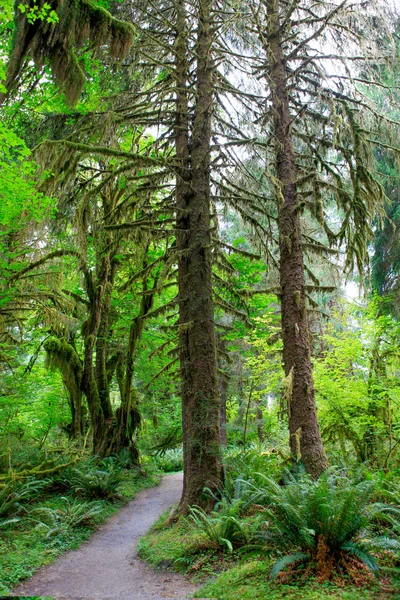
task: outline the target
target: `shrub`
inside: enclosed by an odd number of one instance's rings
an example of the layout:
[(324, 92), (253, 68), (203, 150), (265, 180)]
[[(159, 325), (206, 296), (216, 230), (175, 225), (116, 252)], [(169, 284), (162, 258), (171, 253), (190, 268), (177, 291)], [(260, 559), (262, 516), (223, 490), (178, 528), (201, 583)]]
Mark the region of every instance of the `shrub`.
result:
[(87, 469), (84, 465), (80, 468), (76, 467), (67, 469), (53, 480), (54, 485), (66, 490), (70, 490), (84, 497), (91, 499), (101, 498), (111, 500), (119, 498), (118, 488), (123, 478), (122, 470), (111, 464), (107, 467), (97, 468), (91, 465)]
[[(108, 462), (115, 466), (116, 468), (123, 469), (131, 469), (137, 467), (137, 465), (133, 464), (132, 459), (132, 454), (127, 448), (123, 448), (118, 454), (114, 453), (108, 460)], [(104, 464), (107, 464), (107, 460), (108, 459), (103, 459)]]
[(204, 535), (215, 548), (226, 548), (231, 552), (238, 546), (246, 544), (250, 541), (251, 531), (246, 523), (230, 515), (222, 515), (216, 512), (208, 514), (198, 507), (192, 507), (190, 511), (189, 517), (196, 528), (200, 529)]
[(253, 443), (246, 448), (238, 447), (231, 447), (226, 450), (224, 454), (225, 482), (225, 489), (226, 493), (233, 494), (238, 480), (242, 480), (248, 483), (252, 483), (256, 485), (262, 485), (264, 476), (277, 477), (280, 473), (282, 469), (282, 462), (288, 458), (281, 450), (280, 447), (272, 448), (268, 444)]
[(69, 529), (74, 529), (81, 526), (92, 524), (93, 517), (101, 513), (103, 509), (101, 504), (97, 503), (74, 501), (71, 502), (68, 498), (62, 497), (63, 504), (62, 508), (54, 509), (47, 507), (40, 507), (31, 510), (29, 514), (31, 520), (37, 523), (36, 527), (47, 530), (46, 537), (49, 538), (53, 536), (67, 533)]
[[(325, 472), (316, 482), (304, 474), (296, 478), (288, 474), (286, 485), (281, 486), (271, 479), (265, 478), (263, 490), (254, 491), (257, 498), (261, 495), (270, 502), (266, 513), (267, 517), (266, 530), (260, 535), (270, 548), (296, 550), (296, 552), (283, 556), (272, 569), (271, 576), (276, 577), (281, 570), (291, 564), (311, 561), (321, 581), (327, 579), (339, 565), (345, 565), (349, 555), (355, 557), (376, 574), (378, 567), (376, 561), (369, 551), (376, 549), (399, 550), (400, 544), (396, 539), (388, 537), (388, 529), (384, 526), (389, 522), (396, 522), (400, 516), (400, 509), (393, 505), (373, 502), (374, 484), (370, 481), (352, 482), (343, 471), (333, 468)], [(376, 530), (381, 518), (380, 532)]]
[(166, 473), (182, 471), (183, 469), (183, 451), (182, 447), (177, 449), (169, 449), (165, 450), (163, 454), (154, 456), (155, 463), (159, 469)]
[(29, 501), (34, 496), (35, 496), (48, 485), (49, 480), (38, 480), (32, 479), (24, 482), (12, 481), (6, 483), (4, 487), (0, 488), (0, 518), (2, 519), (6, 517), (14, 517), (23, 510), (23, 505), (20, 503)]

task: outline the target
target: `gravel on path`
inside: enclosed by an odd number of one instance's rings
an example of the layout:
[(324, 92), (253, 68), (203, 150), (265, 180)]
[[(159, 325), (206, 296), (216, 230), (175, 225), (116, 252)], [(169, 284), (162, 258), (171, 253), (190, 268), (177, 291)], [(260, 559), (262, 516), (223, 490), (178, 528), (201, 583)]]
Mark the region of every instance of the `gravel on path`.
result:
[(139, 492), (134, 500), (129, 503), (110, 519), (86, 542), (78, 550), (68, 552), (56, 560), (54, 564), (40, 568), (33, 577), (13, 590), (14, 596), (50, 596), (54, 598), (68, 600), (182, 600), (195, 591), (195, 587), (181, 575), (163, 571), (155, 571), (138, 558), (136, 547), (138, 541), (163, 512), (179, 500), (182, 488), (182, 473), (177, 473), (163, 478), (161, 484), (157, 487)]

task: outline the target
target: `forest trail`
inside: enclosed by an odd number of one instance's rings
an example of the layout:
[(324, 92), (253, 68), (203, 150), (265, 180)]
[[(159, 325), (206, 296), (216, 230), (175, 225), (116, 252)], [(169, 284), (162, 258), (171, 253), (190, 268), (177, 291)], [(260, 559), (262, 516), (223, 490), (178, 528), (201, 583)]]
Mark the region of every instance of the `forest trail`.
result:
[(13, 596), (49, 596), (66, 600), (163, 600), (168, 599), (183, 600), (196, 588), (181, 576), (168, 572), (154, 571), (138, 558), (136, 548), (139, 539), (165, 510), (180, 499), (182, 488), (182, 474), (178, 473), (164, 477), (160, 486), (139, 492), (135, 499), (110, 518), (105, 525), (77, 550), (69, 552), (57, 559), (54, 564), (41, 568), (31, 579), (14, 589)]

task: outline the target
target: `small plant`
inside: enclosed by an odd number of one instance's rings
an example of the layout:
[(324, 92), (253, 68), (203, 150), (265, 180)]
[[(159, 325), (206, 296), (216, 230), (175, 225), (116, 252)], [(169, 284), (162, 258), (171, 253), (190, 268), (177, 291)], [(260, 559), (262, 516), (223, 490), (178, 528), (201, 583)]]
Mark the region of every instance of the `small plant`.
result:
[(234, 494), (234, 490), (239, 479), (247, 483), (251, 482), (255, 485), (262, 485), (264, 475), (271, 477), (278, 476), (282, 468), (282, 461), (287, 458), (280, 446), (272, 448), (266, 444), (254, 443), (245, 448), (241, 447), (232, 447), (227, 449), (224, 455), (225, 477), (225, 489), (226, 493)]
[[(131, 469), (138, 466), (132, 463), (132, 454), (127, 448), (123, 448), (118, 454), (114, 454), (108, 459), (111, 464), (115, 467), (121, 469)], [(103, 462), (105, 462), (104, 460), (103, 458)]]
[[(377, 535), (376, 526), (379, 515), (386, 521), (400, 518), (400, 509), (392, 505), (373, 502), (374, 484), (368, 480), (355, 484), (341, 471), (333, 468), (325, 472), (316, 482), (304, 474), (296, 478), (290, 474), (286, 485), (280, 486), (275, 481), (265, 478), (265, 485), (262, 494), (269, 499), (266, 528), (261, 536), (270, 548), (295, 550), (295, 552), (284, 556), (275, 564), (270, 576), (274, 578), (287, 566), (311, 561), (321, 582), (328, 579), (339, 565), (345, 566), (351, 555), (363, 563), (375, 574), (378, 570), (377, 562), (369, 551), (376, 549), (399, 550), (400, 544), (396, 539), (387, 537), (388, 531), (382, 528), (381, 535)], [(371, 534), (374, 522), (375, 535)]]
[(9, 524), (18, 522), (21, 520), (17, 517), (13, 517), (15, 518), (10, 518), (6, 519), (0, 518), (0, 529), (2, 529), (6, 528)]
[(76, 501), (71, 502), (68, 498), (62, 497), (61, 499), (65, 505), (62, 508), (54, 509), (47, 507), (42, 507), (34, 509), (30, 511), (30, 519), (37, 523), (36, 528), (44, 528), (47, 532), (46, 536), (47, 538), (69, 532), (67, 531), (82, 526), (92, 524), (94, 517), (102, 512), (103, 508), (99, 503), (82, 502)]
[(251, 530), (248, 524), (231, 515), (223, 514), (216, 512), (209, 514), (206, 513), (200, 508), (192, 506), (189, 517), (196, 528), (200, 529), (212, 545), (217, 548), (226, 548), (232, 553), (234, 548), (249, 543), (251, 536)]
[(109, 500), (113, 500), (119, 498), (118, 488), (123, 478), (122, 470), (112, 464), (101, 469), (92, 467), (86, 470), (77, 467), (66, 469), (54, 482), (54, 484), (64, 489), (70, 490), (84, 497), (92, 499), (100, 498)]
[(155, 456), (154, 459), (157, 466), (160, 470), (166, 473), (182, 471), (183, 469), (183, 448), (178, 448), (176, 449), (167, 449), (161, 454)]
[(22, 502), (31, 500), (32, 496), (36, 495), (48, 485), (48, 480), (36, 480), (32, 479), (25, 482), (11, 481), (7, 483), (4, 487), (0, 488), (0, 519), (11, 516), (13, 518), (23, 510)]

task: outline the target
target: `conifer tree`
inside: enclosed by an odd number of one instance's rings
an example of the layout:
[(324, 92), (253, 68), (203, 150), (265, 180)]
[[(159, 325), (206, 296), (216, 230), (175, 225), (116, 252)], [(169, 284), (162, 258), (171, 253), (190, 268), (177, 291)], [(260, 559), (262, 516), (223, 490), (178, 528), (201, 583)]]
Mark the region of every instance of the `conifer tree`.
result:
[[(390, 55), (390, 35), (376, 24), (384, 22), (375, 7), (357, 12), (346, 0), (340, 3), (320, 3), (317, 8), (304, 1), (288, 5), (280, 0), (262, 0), (252, 7), (251, 31), (258, 39), (260, 56), (252, 65), (253, 71), (263, 80), (267, 90), (263, 112), (255, 122), (263, 133), (267, 159), (264, 180), (275, 203), (275, 215), (278, 234), (280, 287), (279, 292), (282, 316), (283, 355), (288, 403), (290, 446), (295, 459), (302, 461), (310, 474), (317, 478), (328, 465), (318, 425), (312, 373), (310, 337), (307, 313), (310, 291), (321, 289), (320, 283), (305, 262), (305, 256), (331, 252), (332, 246), (347, 250), (345, 269), (351, 272), (356, 265), (361, 273), (368, 259), (367, 246), (371, 236), (371, 224), (384, 199), (384, 192), (373, 171), (374, 125), (387, 123), (357, 82), (375, 84), (373, 62), (379, 60), (376, 44), (382, 44)], [(307, 234), (302, 217), (307, 214), (314, 221), (319, 232), (319, 239)], [(336, 205), (340, 226), (330, 224), (328, 206)], [(333, 46), (332, 52), (325, 54), (322, 38)], [(351, 66), (347, 69), (342, 65), (346, 59)]]

